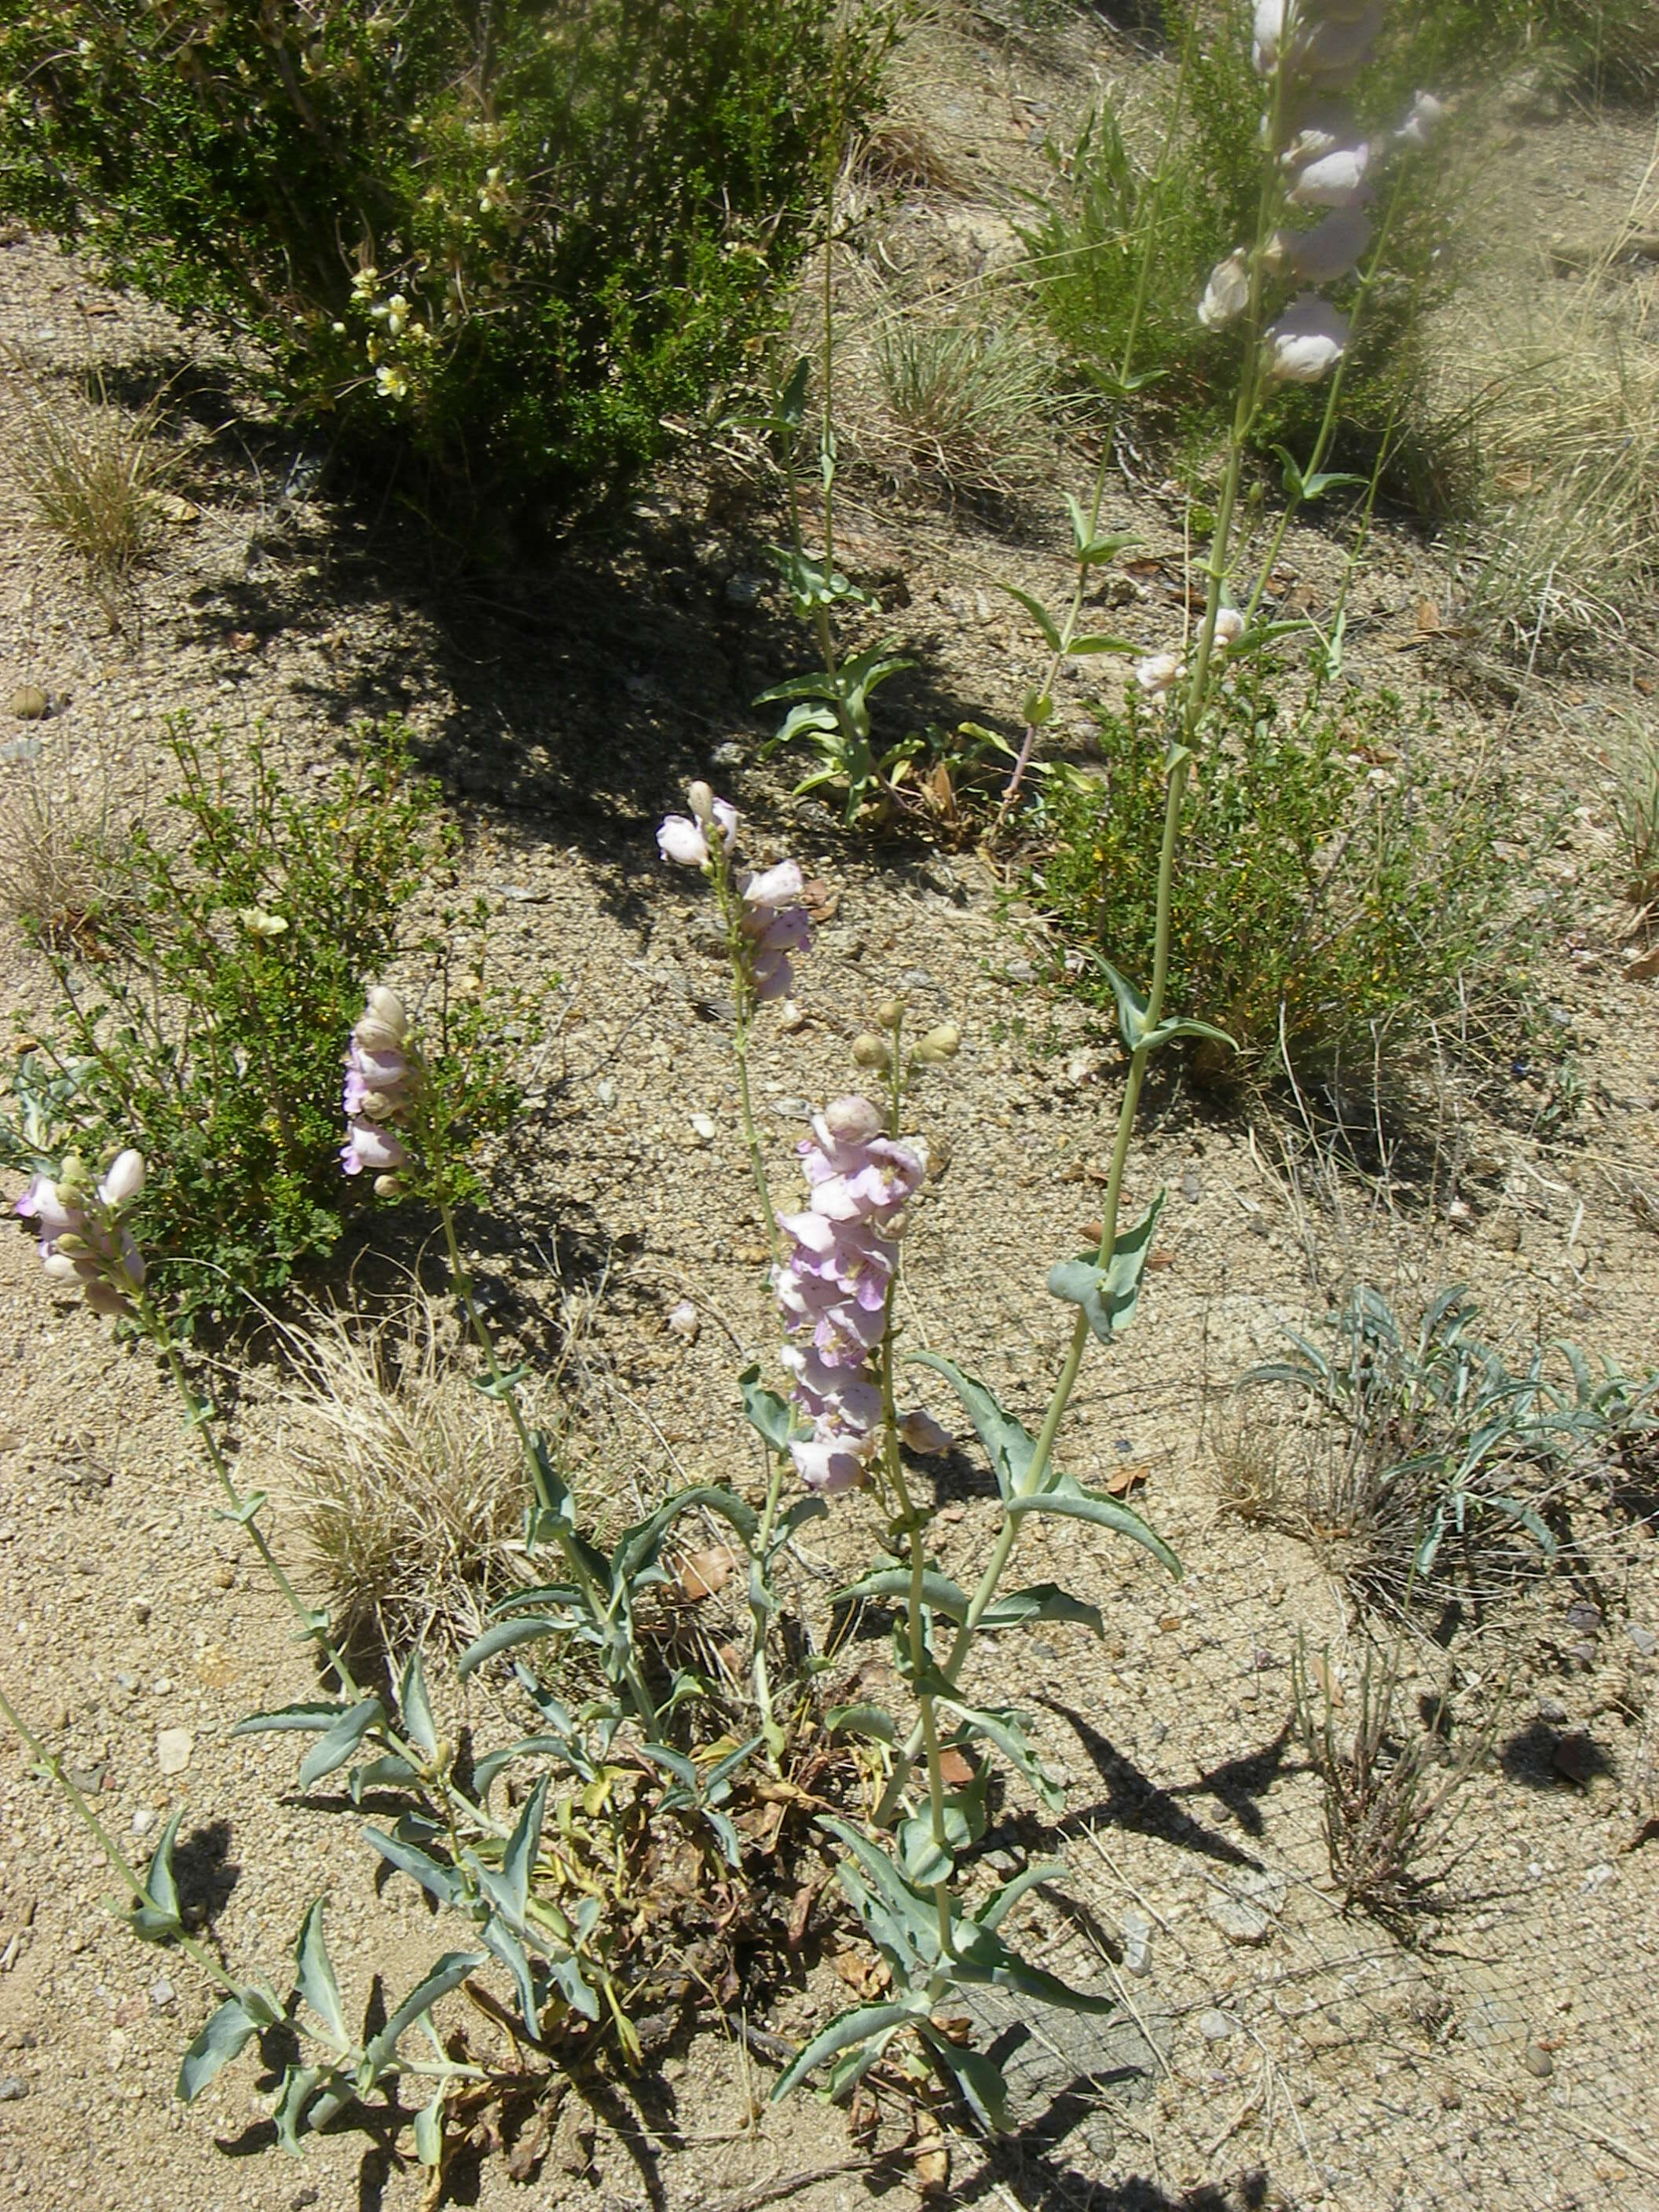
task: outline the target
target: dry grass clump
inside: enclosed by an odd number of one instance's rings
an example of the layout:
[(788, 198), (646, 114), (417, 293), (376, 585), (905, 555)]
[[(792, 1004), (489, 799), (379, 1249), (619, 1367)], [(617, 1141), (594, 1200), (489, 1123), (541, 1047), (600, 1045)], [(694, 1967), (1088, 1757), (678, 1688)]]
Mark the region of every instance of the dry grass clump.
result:
[(974, 320), (933, 320), (902, 311), (883, 321), (876, 342), (881, 391), (910, 469), (951, 496), (1008, 494), (1040, 478), (1053, 453), (1041, 429), (1050, 392), (1049, 372), (1041, 355), (1018, 325), (994, 325)]
[(115, 827), (109, 777), (64, 777), (50, 790), (43, 758), (38, 756), (0, 787), (0, 913), (58, 951), (75, 951), (88, 957), (107, 947), (127, 907), (131, 888), (124, 858), (126, 848)]
[(1627, 635), (1626, 611), (1650, 603), (1659, 569), (1659, 292), (1639, 252), (1658, 216), (1659, 145), (1619, 228), (1603, 240), (1540, 271), (1530, 239), (1500, 293), (1448, 331), (1449, 356), (1468, 363), (1477, 397), (1451, 397), (1450, 412), (1467, 426), (1480, 514), (1468, 566), (1468, 611), (1478, 626), (1502, 638), (1531, 665), (1570, 653), (1596, 653)]
[(447, 1310), (417, 1288), (386, 1319), (365, 1331), (349, 1316), (320, 1309), (286, 1337), (300, 1378), (288, 1394), (282, 1447), (314, 1566), (344, 1632), (373, 1628), (392, 1650), (438, 1632), (465, 1643), (478, 1634), (490, 1604), (512, 1582), (505, 1547), (520, 1535), (529, 1492), (513, 1429), (497, 1403), (476, 1391), (458, 1363)]
[(1620, 888), (1641, 920), (1650, 920), (1659, 903), (1659, 731), (1632, 724), (1614, 757), (1616, 817), (1619, 830)]
[(152, 406), (132, 414), (106, 401), (99, 389), (97, 398), (81, 405), (41, 397), (25, 425), (16, 451), (16, 471), (43, 520), (80, 560), (93, 591), (106, 599), (119, 592), (159, 550), (163, 518), (160, 498), (165, 488), (166, 462), (156, 441), (156, 413)]
[(1571, 319), (1518, 346), (1492, 385), (1479, 423), (1480, 462), (1486, 510), (1482, 550), (1469, 592), (1468, 611), (1477, 623), (1497, 631), (1528, 660), (1598, 648), (1624, 634), (1632, 598), (1645, 599), (1659, 570), (1659, 347), (1627, 340), (1616, 329)]
[(1321, 1787), (1327, 1856), (1346, 1913), (1359, 1909), (1403, 1935), (1413, 1917), (1447, 1902), (1448, 1848), (1461, 1790), (1488, 1759), (1495, 1731), (1495, 1716), (1449, 1748), (1446, 1696), (1430, 1699), (1414, 1718), (1406, 1706), (1395, 1652), (1379, 1665), (1368, 1645), (1359, 1668), (1352, 1729), (1336, 1720), (1340, 1696), (1328, 1655), (1310, 1663), (1304, 1646), (1295, 1655), (1293, 1682), (1297, 1734)]

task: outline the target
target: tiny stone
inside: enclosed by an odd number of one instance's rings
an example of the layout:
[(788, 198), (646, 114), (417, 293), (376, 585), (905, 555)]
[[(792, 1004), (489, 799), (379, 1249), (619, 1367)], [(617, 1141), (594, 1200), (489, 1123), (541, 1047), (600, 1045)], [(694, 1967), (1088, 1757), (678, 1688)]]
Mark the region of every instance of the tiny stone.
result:
[(1034, 964), (1028, 960), (1018, 959), (1009, 962), (1005, 971), (1006, 980), (1012, 983), (1028, 983), (1035, 980), (1036, 971)]
[(611, 1079), (607, 1078), (601, 1080), (596, 1087), (596, 1096), (598, 1103), (601, 1107), (608, 1109), (615, 1105), (617, 1095), (616, 1084)]
[(0, 2102), (17, 2101), (28, 2095), (28, 2085), (22, 2076), (14, 2075), (0, 2076)]
[(156, 1740), (156, 1758), (160, 1771), (165, 1778), (182, 1773), (189, 1765), (193, 1753), (194, 1734), (187, 1729), (173, 1728), (158, 1730)]
[(132, 1814), (131, 1823), (131, 1832), (137, 1837), (142, 1838), (153, 1828), (156, 1817), (155, 1811), (149, 1807), (139, 1807)]
[(713, 1117), (706, 1113), (696, 1113), (691, 1118), (691, 1128), (700, 1142), (706, 1144), (713, 1141), (717, 1134), (717, 1126)]
[(1568, 1625), (1581, 1633), (1593, 1634), (1600, 1629), (1602, 1620), (1601, 1609), (1589, 1601), (1578, 1601), (1569, 1606), (1566, 1615)]
[(733, 739), (725, 741), (714, 748), (711, 755), (711, 760), (714, 765), (723, 768), (736, 768), (743, 765), (746, 757), (745, 749), (740, 742)]
[(1632, 1622), (1626, 1622), (1627, 1636), (1639, 1655), (1644, 1657), (1653, 1657), (1659, 1650), (1659, 1638), (1653, 1631)]
[(1553, 2056), (1535, 2041), (1529, 2039), (1523, 2047), (1522, 2060), (1528, 2071), (1539, 2079), (1547, 2079), (1553, 2075), (1554, 2069)]
[(1180, 1188), (1183, 1199), (1189, 1203), (1197, 1203), (1203, 1196), (1203, 1188), (1200, 1179), (1194, 1170), (1188, 1169), (1182, 1176)]
[(1132, 1910), (1124, 1912), (1121, 1920), (1124, 1947), (1123, 1964), (1126, 1972), (1136, 1977), (1144, 1977), (1151, 1971), (1152, 1924), (1149, 1917), (1141, 1911)]
[(149, 1985), (148, 1994), (151, 2005), (157, 2009), (164, 2009), (175, 2001), (176, 1992), (172, 1983), (164, 1977), (161, 1977)]
[(1559, 1699), (1551, 1695), (1539, 1698), (1536, 1710), (1539, 1719), (1553, 1725), (1563, 1725), (1570, 1720), (1569, 1709)]
[(764, 586), (765, 579), (757, 574), (737, 572), (727, 580), (724, 588), (724, 596), (729, 605), (739, 607), (751, 606), (757, 602)]
[(211, 1579), (214, 1587), (221, 1590), (231, 1589), (235, 1584), (235, 1570), (230, 1565), (223, 1564), (217, 1567), (213, 1573)]
[(1218, 2042), (1230, 2039), (1237, 2024), (1231, 2016), (1218, 2009), (1211, 2008), (1200, 2014), (1197, 2023), (1200, 2033), (1208, 2041)]
[(152, 1686), (153, 1694), (158, 1697), (166, 1697), (171, 1693), (173, 1686), (171, 1677), (162, 1675), (155, 1678)]
[(30, 720), (44, 719), (49, 712), (49, 702), (46, 693), (36, 684), (26, 684), (17, 686), (9, 697), (9, 712), (15, 719)]
[(667, 1316), (665, 1325), (668, 1330), (689, 1342), (694, 1342), (700, 1331), (700, 1321), (695, 1305), (689, 1299), (681, 1299)]
[(151, 1617), (153, 1607), (151, 1601), (148, 1597), (136, 1596), (129, 1601), (130, 1608), (137, 1623), (141, 1626), (146, 1625)]
[(1206, 1899), (1206, 1911), (1212, 1921), (1231, 1942), (1256, 1946), (1267, 1942), (1273, 1929), (1270, 1916), (1255, 1905), (1214, 1891)]

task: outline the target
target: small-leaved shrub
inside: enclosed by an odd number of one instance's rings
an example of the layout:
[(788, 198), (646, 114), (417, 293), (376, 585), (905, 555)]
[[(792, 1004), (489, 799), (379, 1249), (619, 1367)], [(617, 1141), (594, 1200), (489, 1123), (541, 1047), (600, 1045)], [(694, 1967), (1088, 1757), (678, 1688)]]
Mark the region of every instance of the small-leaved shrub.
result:
[[(1188, 1063), (1197, 1080), (1239, 1081), (1285, 1050), (1298, 1075), (1324, 1073), (1339, 1061), (1370, 1066), (1380, 1039), (1404, 1044), (1458, 1003), (1461, 986), (1491, 969), (1504, 920), (1506, 867), (1495, 852), (1497, 791), (1470, 793), (1431, 763), (1434, 724), (1388, 693), (1356, 691), (1314, 700), (1299, 714), (1281, 706), (1271, 678), (1250, 669), (1220, 698), (1215, 735), (1192, 793), (1175, 881), (1170, 989), (1194, 1016), (1227, 1032), (1238, 1052), (1199, 1042)], [(1121, 709), (1097, 708), (1104, 775), (1060, 770), (1049, 780), (1051, 841), (1036, 872), (1037, 892), (1072, 947), (1098, 952), (1139, 983), (1151, 973), (1156, 919), (1156, 827), (1164, 810), (1165, 717), (1131, 690)], [(1077, 983), (1107, 1010), (1115, 1004), (1109, 980), (1085, 961)]]
[(161, 1285), (191, 1312), (221, 1310), (240, 1291), (280, 1290), (300, 1261), (331, 1248), (356, 1188), (338, 1170), (341, 1057), (360, 1003), (362, 974), (392, 958), (402, 907), (446, 846), (431, 785), (410, 775), (408, 737), (391, 723), (362, 733), (360, 757), (314, 795), (295, 798), (258, 740), (244, 754), (216, 732), (200, 739), (180, 723), (167, 740), (180, 779), (169, 803), (184, 830), (175, 841), (138, 826), (125, 856), (127, 899), (119, 927), (108, 939), (40, 936), (62, 994), (56, 1017), (34, 1027), (17, 1066), (17, 1118), (0, 1125), (0, 1158), (25, 1169), (70, 1148), (93, 1159), (135, 1139), (150, 1166), (134, 1219)]
[(259, 349), (275, 403), (350, 445), (416, 451), (452, 490), (500, 498), (601, 485), (660, 447), (664, 413), (701, 406), (712, 386), (738, 371), (801, 246), (832, 134), (868, 105), (881, 33), (862, 15), (843, 27), (830, 0), (599, 0), (406, 1), (393, 8), (317, 0), (301, 5), (175, 7), (146, 0), (3, 0), (0, 33), (0, 208), (85, 250), (106, 274)]

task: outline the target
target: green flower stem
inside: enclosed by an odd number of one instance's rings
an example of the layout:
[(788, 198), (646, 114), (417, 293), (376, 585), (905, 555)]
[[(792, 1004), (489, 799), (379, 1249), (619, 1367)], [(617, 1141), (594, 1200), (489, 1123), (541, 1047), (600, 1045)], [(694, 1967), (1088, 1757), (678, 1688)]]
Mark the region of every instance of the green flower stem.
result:
[[(769, 1611), (751, 1589), (752, 1649), (751, 1671), (755, 1698), (763, 1735), (775, 1761), (781, 1758), (785, 1735), (775, 1720), (765, 1644), (769, 1623)], [(769, 1595), (767, 1572), (771, 1540), (787, 1464), (785, 1455), (774, 1453), (772, 1468), (760, 1525), (751, 1553), (763, 1592)]]
[(335, 1647), (319, 1613), (303, 1601), (240, 1493), (213, 1428), (211, 1407), (196, 1393), (173, 1338), (149, 1298), (142, 1292), (123, 1284), (134, 1304), (138, 1321), (165, 1361), (185, 1409), (187, 1421), (198, 1437), (206, 1458), (227, 1499), (232, 1516), (240, 1522), (270, 1577), (307, 1637), (318, 1644), (349, 1696), (359, 1700), (364, 1694), (343, 1653)]
[[(1246, 354), (1207, 564), (1206, 605), (1185, 695), (1179, 742), (1172, 747), (1167, 771), (1166, 806), (1158, 864), (1153, 970), (1144, 1018), (1145, 1030), (1153, 1032), (1162, 1018), (1170, 963), (1173, 875), (1181, 814), (1192, 763), (1191, 743), (1198, 734), (1213, 669), (1216, 623), (1230, 562), (1246, 444), (1261, 401), (1263, 249), (1275, 211), (1279, 185), (1272, 159), (1264, 167), (1246, 326)], [(1115, 1244), (1124, 1176), (1151, 1048), (1143, 1042), (1132, 1050), (1109, 1164), (1097, 1262), (1109, 1265)], [(1085, 1315), (1079, 1311), (1018, 1495), (1028, 1498), (1039, 1489), (1048, 1468), (1059, 1429), (1075, 1388), (1091, 1332)], [(942, 1671), (952, 1685), (959, 1680), (980, 1622), (992, 1601), (1018, 1538), (1019, 1520), (1005, 1512), (1001, 1528)], [(880, 1809), (891, 1808), (927, 1736), (919, 1725), (900, 1752)], [(1275, 88), (1275, 117), (1282, 97), (1282, 84)]]
[[(0, 1712), (64, 1796), (80, 1821), (94, 1838), (135, 1900), (142, 1902), (148, 1897), (145, 1885), (75, 1784), (68, 1778), (57, 1754), (51, 1753), (24, 1721), (4, 1692), (0, 1691)], [(170, 1939), (221, 1989), (232, 1997), (240, 1994), (240, 1986), (209, 1948), (192, 1936), (181, 1933)]]
[[(896, 1416), (894, 1306), (899, 1276), (896, 1272), (888, 1284), (879, 1368), (883, 1415), (882, 1445), (883, 1469), (898, 1507), (897, 1517), (907, 1535), (909, 1573), (906, 1612), (907, 1640), (913, 1678), (921, 1684), (931, 1663), (924, 1621), (927, 1514), (918, 1511), (909, 1492), (903, 1470)], [(949, 1861), (945, 1820), (945, 1791), (935, 1699), (932, 1692), (918, 1688), (919, 1729), (927, 1764), (931, 1836), (936, 1850)], [(904, 1084), (902, 1043), (904, 1002), (898, 999), (890, 1030), (888, 1133), (896, 1140), (899, 1134)], [(942, 1957), (951, 1957), (952, 1918), (948, 1876), (933, 1885)]]
[[(440, 1174), (434, 1193), (453, 1287), (489, 1371), (495, 1394), (507, 1411), (528, 1469), (535, 1475), (538, 1468), (538, 1449), (514, 1389), (502, 1369), (491, 1335), (473, 1294), (471, 1275), (463, 1261), (455, 1230), (452, 1204)], [(586, 1606), (591, 1621), (603, 1629), (610, 1620), (609, 1607), (575, 1542), (574, 1533), (559, 1516), (554, 1516), (556, 1537)], [(631, 1651), (623, 1677), (638, 1718), (651, 1741), (659, 1740), (660, 1719), (635, 1657)]]
[(727, 957), (732, 984), (735, 1021), (733, 1051), (738, 1075), (740, 1109), (749, 1161), (774, 1260), (778, 1257), (780, 1234), (753, 1106), (750, 1072), (750, 1053), (756, 1006), (742, 927), (742, 901), (733, 880), (723, 836), (716, 825), (707, 825), (713, 878), (722, 925), (726, 933)]

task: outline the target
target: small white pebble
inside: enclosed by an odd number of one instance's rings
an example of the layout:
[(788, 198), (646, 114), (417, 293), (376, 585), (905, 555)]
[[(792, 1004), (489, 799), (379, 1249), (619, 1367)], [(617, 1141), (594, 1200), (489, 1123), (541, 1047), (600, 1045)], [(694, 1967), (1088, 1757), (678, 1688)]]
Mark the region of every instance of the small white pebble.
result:
[(714, 1140), (717, 1133), (717, 1126), (713, 1117), (705, 1113), (697, 1113), (691, 1117), (691, 1127), (700, 1142), (707, 1144)]
[(666, 1327), (672, 1333), (690, 1342), (694, 1342), (700, 1331), (700, 1321), (696, 1308), (689, 1299), (682, 1299), (670, 1312), (666, 1320)]

